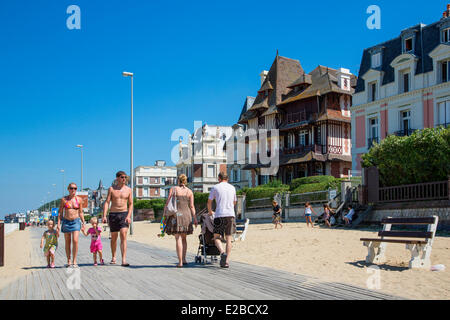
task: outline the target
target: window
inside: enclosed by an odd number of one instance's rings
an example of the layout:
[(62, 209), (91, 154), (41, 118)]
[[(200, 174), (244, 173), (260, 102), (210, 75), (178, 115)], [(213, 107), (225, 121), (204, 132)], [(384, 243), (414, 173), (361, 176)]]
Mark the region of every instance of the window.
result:
[(441, 78), (440, 76), (441, 83), (447, 82), (449, 79), (449, 68), (450, 64), (449, 61), (444, 61), (440, 63), (440, 72)]
[(208, 146), (207, 148), (208, 156), (214, 156), (215, 154), (215, 147), (213, 146)]
[(207, 168), (207, 177), (210, 178), (214, 178), (216, 176), (215, 173), (215, 165), (208, 165)]
[(149, 192), (148, 188), (143, 188), (143, 197), (149, 197)]
[(405, 70), (400, 72), (399, 81), (399, 92), (401, 93), (405, 93), (410, 91), (410, 72), (409, 70)]
[(149, 180), (148, 177), (144, 177), (143, 179), (143, 183), (144, 185), (148, 185), (149, 184)]
[(374, 118), (370, 118), (369, 120), (369, 124), (368, 143), (368, 148), (371, 148), (374, 142), (377, 142), (378, 144), (378, 118), (376, 117)]
[(165, 184), (166, 180), (166, 178), (161, 178), (161, 183), (164, 184)]
[(407, 38), (406, 40), (405, 38), (404, 45), (404, 52), (409, 52), (413, 50), (413, 38)]
[(437, 110), (438, 121), (438, 125), (443, 125), (444, 127), (448, 127), (450, 123), (450, 101), (446, 101), (444, 102), (438, 103)]
[(381, 52), (377, 52), (379, 53), (372, 54), (372, 62), (371, 64), (372, 68), (376, 68), (381, 66)]
[(400, 124), (400, 128), (404, 135), (409, 135), (411, 128), (411, 112), (410, 110), (400, 111), (400, 119), (401, 123)]
[(157, 187), (155, 190), (155, 195), (158, 195), (159, 194), (159, 190)]
[(377, 83), (375, 82), (371, 82), (373, 83), (369, 83), (369, 102), (372, 102), (376, 100), (377, 94)]
[(450, 42), (450, 28), (446, 29), (441, 32), (441, 42), (444, 43)]

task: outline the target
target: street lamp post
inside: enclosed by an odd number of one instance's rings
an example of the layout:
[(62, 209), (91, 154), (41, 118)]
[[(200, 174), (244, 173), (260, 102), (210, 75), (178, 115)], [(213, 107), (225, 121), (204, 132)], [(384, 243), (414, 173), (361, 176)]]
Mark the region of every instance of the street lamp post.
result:
[(78, 145), (75, 147), (80, 148), (81, 152), (81, 191), (83, 191), (83, 145)]
[[(133, 78), (134, 74), (129, 72), (124, 72), (121, 74), (125, 77), (130, 77), (131, 79), (131, 137), (130, 164), (130, 181), (131, 179), (130, 184), (132, 195), (132, 199), (134, 203), (134, 179), (133, 158)], [(132, 211), (131, 220), (130, 231), (130, 235), (133, 235), (133, 228), (134, 212), (133, 213)]]

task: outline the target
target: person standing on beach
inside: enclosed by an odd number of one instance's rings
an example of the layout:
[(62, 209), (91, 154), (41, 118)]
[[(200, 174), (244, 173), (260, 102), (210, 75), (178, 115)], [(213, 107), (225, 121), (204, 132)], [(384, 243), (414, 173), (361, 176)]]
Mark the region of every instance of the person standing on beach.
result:
[[(60, 203), (57, 227), (57, 235), (59, 236), (60, 231), (65, 235), (65, 248), (67, 259), (67, 263), (64, 267), (72, 267), (77, 268), (77, 258), (79, 235), (82, 228), (84, 228), (85, 223), (82, 205), (82, 200), (76, 195), (77, 189), (77, 185), (74, 183), (70, 183), (68, 187), (69, 195), (61, 199), (61, 203)], [(73, 255), (72, 265), (71, 263), (71, 250)]]
[[(229, 268), (229, 259), (232, 247), (232, 234), (236, 232), (235, 213), (234, 208), (237, 202), (236, 192), (235, 187), (228, 183), (228, 175), (221, 171), (218, 177), (219, 183), (212, 188), (209, 196), (207, 206), (209, 215), (214, 215), (214, 241), (216, 246), (220, 253), (221, 258), (220, 265), (223, 268)], [(223, 250), (222, 243), (220, 239), (221, 235), (225, 237), (226, 243), (226, 251)], [(212, 204), (213, 200), (216, 200), (216, 211), (212, 212)]]
[(275, 225), (275, 229), (277, 229), (277, 227), (279, 224), (281, 228), (283, 227), (281, 221), (281, 216), (282, 210), (280, 206), (278, 205), (277, 201), (273, 200), (272, 202), (273, 212), (274, 210), (273, 218), (273, 222)]
[(109, 214), (109, 224), (111, 236), (111, 245), (112, 257), (111, 264), (116, 264), (116, 256), (117, 240), (120, 232), (120, 238), (121, 242), (120, 245), (122, 257), (122, 266), (127, 267), (131, 266), (127, 262), (126, 258), (127, 246), (127, 235), (133, 209), (133, 201), (132, 190), (126, 184), (128, 178), (125, 172), (120, 171), (116, 173), (116, 182), (113, 186), (109, 188), (107, 198), (104, 205), (102, 222), (105, 223), (107, 222), (106, 216), (108, 212), (110, 202), (111, 202), (111, 206)]
[(312, 213), (316, 214), (309, 202), (306, 202), (305, 207), (305, 216), (307, 227), (311, 224), (311, 228), (314, 228), (312, 220)]

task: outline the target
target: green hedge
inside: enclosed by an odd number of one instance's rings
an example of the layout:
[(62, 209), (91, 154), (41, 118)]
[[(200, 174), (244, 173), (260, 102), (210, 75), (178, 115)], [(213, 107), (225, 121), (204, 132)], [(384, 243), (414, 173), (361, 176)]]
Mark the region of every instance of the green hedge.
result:
[(428, 128), (421, 130), (416, 130), (411, 136), (401, 137), (390, 135), (379, 144), (375, 144), (368, 152), (362, 156), (362, 166), (367, 168), (373, 166), (378, 168), (380, 175), (380, 181), (382, 186), (390, 186), (421, 183), (440, 181), (446, 180), (450, 174), (450, 128), (437, 127), (439, 128)]
[(194, 205), (196, 209), (197, 212), (202, 210), (207, 207), (207, 203), (209, 195), (209, 193), (206, 193), (194, 192)]
[[(308, 177), (298, 178), (293, 180), (290, 185), (290, 191), (294, 191), (300, 187), (300, 186), (314, 184), (320, 184), (324, 185), (327, 184), (334, 183), (337, 179), (332, 176), (310, 176)], [(315, 191), (319, 191), (321, 190), (317, 190)], [(309, 191), (304, 191), (307, 192)]]

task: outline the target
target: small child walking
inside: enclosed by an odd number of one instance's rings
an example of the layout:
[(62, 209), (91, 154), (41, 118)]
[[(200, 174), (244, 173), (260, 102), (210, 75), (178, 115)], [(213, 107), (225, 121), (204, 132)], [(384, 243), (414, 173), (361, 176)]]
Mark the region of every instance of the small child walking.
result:
[(100, 262), (101, 265), (104, 265), (104, 262), (102, 254), (102, 244), (100, 235), (101, 233), (101, 229), (98, 225), (98, 220), (96, 217), (92, 217), (90, 220), (92, 227), (88, 229), (87, 233), (84, 228), (80, 231), (86, 236), (91, 236), (91, 241), (90, 250), (93, 255), (94, 262), (94, 266), (97, 266), (97, 253), (99, 254)]
[(312, 213), (313, 211), (316, 215), (315, 211), (312, 208), (309, 202), (306, 202), (305, 207), (305, 217), (307, 225), (308, 228), (310, 223), (312, 228), (314, 227), (313, 224), (311, 217), (312, 217)]
[[(47, 268), (55, 268), (55, 254), (58, 244), (58, 237), (59, 235), (55, 229), (54, 231), (54, 221), (50, 220), (47, 223), (47, 227), (48, 229), (44, 232), (42, 237), (41, 240), (40, 249), (44, 248), (44, 255), (46, 256), (47, 260)], [(44, 242), (45, 240), (45, 244), (44, 246)]]

